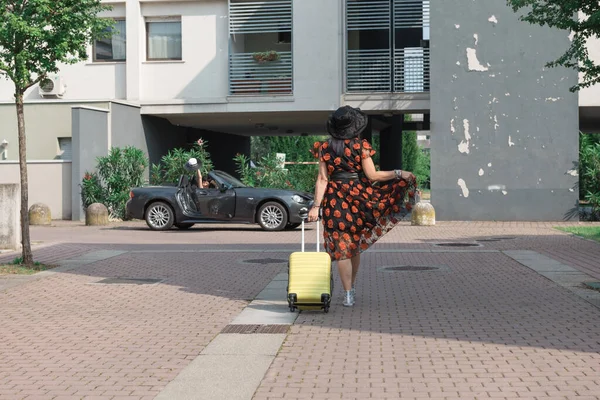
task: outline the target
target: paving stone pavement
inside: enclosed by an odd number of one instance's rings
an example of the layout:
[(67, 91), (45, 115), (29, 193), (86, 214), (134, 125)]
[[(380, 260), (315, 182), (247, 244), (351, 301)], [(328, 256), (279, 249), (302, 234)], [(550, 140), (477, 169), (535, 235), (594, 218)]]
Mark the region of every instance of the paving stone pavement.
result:
[[(341, 285), (338, 279), (331, 313), (301, 312), (252, 398), (257, 400), (286, 398), (291, 399), (483, 399), (600, 399), (600, 309), (579, 297), (570, 287), (560, 285), (508, 256), (509, 251), (532, 250), (600, 281), (600, 245), (553, 230), (551, 223), (439, 223), (434, 227), (399, 226), (363, 257), (363, 267), (359, 276), (357, 306), (350, 308), (341, 307)], [(52, 227), (32, 227), (32, 237), (46, 247), (34, 247), (35, 260), (57, 264), (66, 259), (72, 259), (67, 270), (24, 281), (0, 291), (0, 399), (153, 399), (204, 352), (210, 357), (209, 344), (227, 324), (231, 324), (277, 274), (285, 271), (285, 258), (299, 247), (299, 232), (264, 233), (251, 226), (215, 226), (195, 228), (189, 231), (152, 232), (137, 222), (98, 228), (84, 227), (77, 223), (58, 222)], [(108, 277), (151, 278), (163, 280), (154, 285), (102, 285), (97, 282)], [(382, 267), (399, 265), (439, 267), (434, 271), (386, 272)], [(462, 241), (481, 243), (482, 247), (439, 247), (434, 244)], [(90, 262), (90, 255), (106, 250), (104, 259)], [(186, 398), (211, 399), (207, 393), (194, 393)], [(12, 260), (16, 254), (0, 254), (0, 263)], [(274, 263), (247, 263), (267, 258)], [(502, 236), (503, 240), (476, 242)]]
[[(409, 399), (477, 399), (486, 398), (569, 399), (600, 399), (600, 310), (500, 253), (433, 253), (366, 254), (362, 257), (365, 267), (359, 275), (357, 289), (358, 304), (351, 308), (339, 307), (341, 292), (336, 293), (337, 305), (327, 314), (302, 312), (256, 394), (254, 399)], [(439, 270), (415, 272), (382, 272), (373, 266), (400, 265), (447, 266)]]
[[(254, 265), (249, 267), (237, 262), (239, 254), (201, 255), (193, 254), (128, 253), (83, 266), (76, 269), (8, 289), (0, 294), (0, 338), (0, 399), (123, 398), (152, 399), (187, 365), (192, 361), (224, 326), (243, 309), (280, 269), (281, 265)], [(98, 285), (98, 281), (109, 277), (157, 278), (164, 280), (158, 285)]]

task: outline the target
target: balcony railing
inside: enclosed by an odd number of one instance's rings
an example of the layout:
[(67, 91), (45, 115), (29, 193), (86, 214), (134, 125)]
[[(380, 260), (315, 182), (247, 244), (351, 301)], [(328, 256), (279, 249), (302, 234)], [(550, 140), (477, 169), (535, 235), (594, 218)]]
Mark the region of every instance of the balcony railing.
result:
[(347, 75), (347, 92), (389, 92), (392, 90), (391, 81), (391, 52), (387, 49), (381, 50), (348, 50)]
[(293, 73), (291, 52), (279, 52), (279, 60), (260, 63), (254, 60), (253, 53), (238, 53), (230, 55), (229, 79), (230, 78), (230, 95), (249, 95), (272, 94), (292, 94), (293, 84), (292, 78)]
[(393, 80), (392, 75), (392, 59), (390, 50), (385, 49), (379, 50), (348, 50), (347, 75), (347, 92), (385, 92), (418, 93), (429, 91), (430, 77), (430, 60), (428, 48), (407, 48), (395, 50), (393, 60)]
[(405, 48), (403, 49), (396, 49), (394, 53), (394, 92), (413, 93), (429, 92), (430, 76), (430, 65), (429, 48)]
[(346, 5), (346, 28), (348, 36), (346, 50), (346, 92), (351, 93), (363, 92), (414, 93), (428, 92), (430, 87), (430, 62), (429, 52), (430, 0), (347, 0)]

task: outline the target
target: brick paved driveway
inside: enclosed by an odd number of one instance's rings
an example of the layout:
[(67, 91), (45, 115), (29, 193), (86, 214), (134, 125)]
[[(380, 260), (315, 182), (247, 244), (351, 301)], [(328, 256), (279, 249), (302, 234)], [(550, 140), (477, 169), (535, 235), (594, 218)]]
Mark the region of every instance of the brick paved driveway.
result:
[[(600, 246), (550, 229), (555, 224), (511, 223), (441, 223), (432, 228), (401, 226), (392, 231), (373, 251), (365, 254), (359, 284), (357, 306), (349, 310), (339, 306), (340, 284), (337, 280), (335, 305), (329, 314), (302, 313), (253, 398), (378, 399), (417, 398), (600, 399), (600, 310), (547, 279), (494, 250), (532, 250), (552, 257), (600, 279)], [(291, 250), (298, 249), (299, 231), (268, 234), (249, 226), (203, 227), (186, 232), (151, 232), (138, 222), (105, 228), (91, 228), (71, 223), (59, 223), (53, 227), (33, 227), (33, 239), (44, 243), (35, 250), (36, 260), (47, 262), (76, 258), (101, 249), (122, 250), (122, 254), (0, 292), (0, 399), (153, 398), (209, 343), (278, 272), (285, 270), (285, 263), (247, 265), (243, 260), (262, 258), (261, 250), (271, 250), (267, 257), (284, 260)], [(433, 243), (495, 238), (506, 238), (463, 252), (433, 247)], [(119, 276), (164, 279), (158, 285), (97, 285), (102, 278)], [(419, 272), (382, 272), (377, 267), (399, 265), (437, 265), (439, 270)], [(12, 259), (13, 254), (0, 255), (0, 262)]]
[[(333, 307), (330, 314), (302, 313), (255, 396), (256, 400), (287, 398), (291, 399), (480, 399), (484, 398), (527, 399), (600, 399), (600, 310), (500, 253), (450, 253), (434, 254), (412, 253), (379, 253), (364, 256), (365, 268), (360, 275), (357, 290), (358, 302), (354, 308)], [(378, 272), (377, 266), (397, 265), (438, 266), (440, 270), (415, 272)]]

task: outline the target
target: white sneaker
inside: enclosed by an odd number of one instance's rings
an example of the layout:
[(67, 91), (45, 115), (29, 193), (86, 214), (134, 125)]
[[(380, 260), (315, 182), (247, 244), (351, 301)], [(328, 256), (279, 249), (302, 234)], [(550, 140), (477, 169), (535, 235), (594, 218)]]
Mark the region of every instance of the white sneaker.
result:
[(351, 293), (354, 301), (356, 300), (356, 293), (354, 285), (353, 285), (351, 289)]
[(348, 307), (350, 307), (354, 305), (354, 299), (351, 291), (345, 291), (343, 306)]

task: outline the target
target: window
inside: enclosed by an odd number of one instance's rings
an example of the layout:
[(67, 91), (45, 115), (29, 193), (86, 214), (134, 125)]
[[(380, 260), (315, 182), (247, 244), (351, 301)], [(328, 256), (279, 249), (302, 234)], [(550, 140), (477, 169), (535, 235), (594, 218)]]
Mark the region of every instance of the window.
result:
[(116, 20), (113, 28), (107, 28), (107, 31), (113, 31), (112, 37), (96, 40), (94, 44), (93, 55), (93, 60), (97, 62), (103, 62), (126, 61), (126, 24), (125, 20)]
[(174, 19), (153, 19), (147, 19), (146, 27), (147, 37), (147, 60), (182, 60), (182, 45), (181, 22), (180, 18)]

